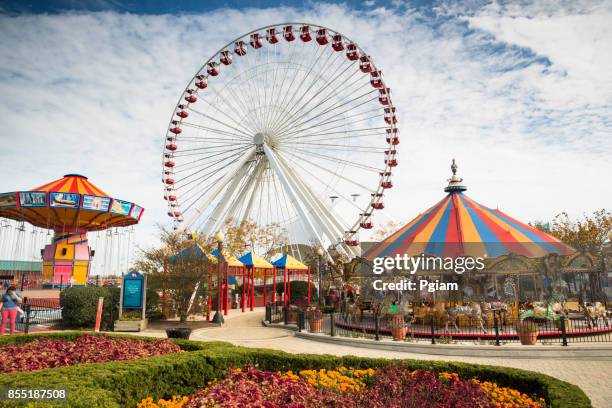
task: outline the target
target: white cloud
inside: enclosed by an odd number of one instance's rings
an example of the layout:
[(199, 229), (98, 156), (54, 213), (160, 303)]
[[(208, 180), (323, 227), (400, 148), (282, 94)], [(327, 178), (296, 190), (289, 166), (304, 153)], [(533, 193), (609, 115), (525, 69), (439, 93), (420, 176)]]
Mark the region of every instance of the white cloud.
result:
[(2, 121), (0, 160), (3, 164), (2, 191), (30, 188), (71, 172), (81, 172), (114, 196), (142, 204), (147, 210), (137, 233), (137, 242), (142, 245), (153, 243), (154, 223), (167, 221), (160, 180), (161, 148), (167, 121), (184, 86), (201, 64), (224, 44), (243, 33), (266, 24), (287, 21), (310, 21), (338, 29), (364, 47), (382, 68), (399, 110), (401, 136), (400, 161), (393, 188), (386, 197), (387, 215), (406, 221), (441, 198), (451, 159), (456, 157), (472, 198), (488, 206), (498, 206), (521, 220), (548, 219), (562, 210), (577, 215), (609, 205), (612, 195), (609, 188), (612, 86), (610, 52), (610, 11), (597, 6), (557, 10), (529, 7), (509, 9), (496, 5), (468, 12), (446, 10), (433, 19), (412, 8), (402, 12), (381, 8), (363, 12), (328, 4), (320, 4), (305, 12), (290, 8), (235, 10), (224, 9), (201, 15), (149, 16), (109, 13), (0, 17), (0, 117)]

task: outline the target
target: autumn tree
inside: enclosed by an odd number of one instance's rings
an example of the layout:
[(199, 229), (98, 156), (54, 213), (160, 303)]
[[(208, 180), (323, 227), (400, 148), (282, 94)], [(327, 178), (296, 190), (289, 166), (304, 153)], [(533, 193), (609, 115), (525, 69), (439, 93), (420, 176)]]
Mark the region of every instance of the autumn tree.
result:
[(135, 268), (148, 276), (148, 286), (158, 291), (166, 291), (175, 306), (181, 322), (185, 321), (190, 311), (193, 295), (195, 300), (202, 299), (207, 295), (209, 289), (207, 276), (211, 265), (210, 260), (203, 253), (211, 251), (210, 241), (203, 236), (189, 236), (185, 234), (160, 228), (160, 236), (161, 246), (141, 249), (138, 259), (135, 264)]
[(600, 252), (604, 244), (608, 239), (608, 234), (612, 229), (612, 214), (604, 209), (593, 212), (593, 215), (585, 215), (580, 219), (572, 220), (567, 213), (564, 212), (557, 215), (550, 223), (538, 222), (531, 223), (532, 226), (550, 234), (565, 243), (577, 249), (586, 250), (590, 250), (597, 254)]
[(288, 240), (286, 232), (279, 224), (258, 225), (250, 220), (243, 220), (237, 223), (232, 219), (227, 219), (223, 228), (225, 235), (224, 246), (228, 253), (236, 257), (242, 256), (246, 251), (253, 250), (265, 258), (269, 258), (283, 246)]

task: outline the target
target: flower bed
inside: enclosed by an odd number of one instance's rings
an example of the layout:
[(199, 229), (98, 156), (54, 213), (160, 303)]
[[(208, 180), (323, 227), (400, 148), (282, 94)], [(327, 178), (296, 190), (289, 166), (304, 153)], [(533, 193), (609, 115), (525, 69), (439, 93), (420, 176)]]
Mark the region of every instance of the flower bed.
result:
[[(592, 408), (590, 400), (579, 387), (544, 374), (513, 368), (444, 361), (374, 359), (351, 356), (338, 357), (327, 355), (305, 354), (291, 354), (273, 350), (241, 347), (222, 342), (202, 342), (172, 339), (184, 352), (123, 361), (111, 361), (94, 364), (80, 364), (43, 370), (0, 373), (0, 388), (39, 389), (67, 389), (67, 401), (47, 402), (44, 407), (97, 408), (111, 408), (134, 407), (142, 400), (151, 395), (150, 403), (176, 395), (190, 395), (207, 386), (209, 381), (225, 377), (229, 367), (255, 366), (264, 371), (287, 373), (291, 369), (298, 375), (303, 370), (335, 370), (339, 367), (354, 367), (358, 369), (383, 369), (391, 364), (401, 363), (407, 370), (433, 370), (437, 373), (457, 373), (460, 378), (469, 379), (475, 378), (482, 383), (493, 382), (500, 387), (510, 387), (525, 394), (543, 396), (549, 408)], [(72, 342), (82, 336), (83, 332), (55, 332), (15, 336), (0, 337), (0, 348), (6, 345), (24, 344), (43, 339), (59, 339)], [(122, 334), (104, 334), (105, 338), (142, 340), (152, 343), (155, 339)], [(0, 408), (23, 406), (20, 402), (0, 401)], [(178, 408), (177, 404), (157, 406)]]
[(400, 365), (393, 365), (377, 370), (357, 370), (341, 367), (337, 370), (303, 370), (298, 373), (262, 371), (252, 367), (245, 369), (232, 369), (225, 378), (213, 381), (206, 387), (187, 397), (174, 397), (171, 401), (159, 400), (157, 404), (149, 397), (138, 404), (137, 408), (203, 408), (229, 407), (306, 408), (344, 407), (369, 408), (418, 408), (422, 407), (441, 408), (451, 407), (474, 408), (545, 408), (544, 400), (533, 398), (516, 390), (499, 386), (494, 383), (463, 379), (455, 373), (442, 372), (438, 374), (432, 370), (417, 370), (411, 371)]
[(179, 346), (166, 340), (156, 340), (151, 342), (135, 339), (125, 339), (102, 336), (83, 335), (72, 341), (68, 341), (61, 339), (41, 339), (23, 344), (8, 344), (0, 347), (0, 372), (7, 373), (21, 371), (30, 371), (56, 367), (69, 366), (82, 363), (93, 363), (122, 360), (131, 360), (144, 357), (174, 353), (181, 351)]

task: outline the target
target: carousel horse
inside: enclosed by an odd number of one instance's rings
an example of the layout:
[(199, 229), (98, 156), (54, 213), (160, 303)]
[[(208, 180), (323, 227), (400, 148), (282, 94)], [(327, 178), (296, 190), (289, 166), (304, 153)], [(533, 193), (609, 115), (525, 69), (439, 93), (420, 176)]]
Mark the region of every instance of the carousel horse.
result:
[(475, 319), (478, 324), (483, 332), (487, 333), (483, 323), (483, 316), (482, 309), (481, 305), (477, 302), (469, 302), (466, 306), (462, 306), (456, 305), (450, 308), (446, 309), (446, 318), (445, 331), (448, 332), (448, 326), (451, 321), (458, 332), (459, 329), (457, 323), (458, 316), (462, 316), (469, 317)]
[(508, 316), (509, 308), (508, 304), (502, 301), (490, 301), (488, 302), (483, 302), (482, 308), (485, 313), (483, 316), (486, 320), (486, 312), (491, 311), (498, 314), (499, 319), (499, 323), (502, 330), (508, 323)]
[(584, 301), (580, 306), (583, 311), (584, 318), (586, 319), (589, 329), (593, 329), (593, 325), (597, 326), (599, 318), (602, 318), (606, 327), (609, 327), (608, 322), (606, 309), (603, 303), (599, 302), (596, 302), (592, 305), (588, 305)]

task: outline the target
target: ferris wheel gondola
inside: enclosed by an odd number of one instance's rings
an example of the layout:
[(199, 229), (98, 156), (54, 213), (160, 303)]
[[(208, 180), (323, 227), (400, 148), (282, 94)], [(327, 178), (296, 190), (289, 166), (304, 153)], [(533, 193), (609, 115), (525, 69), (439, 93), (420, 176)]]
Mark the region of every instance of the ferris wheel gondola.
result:
[[(312, 243), (325, 249), (332, 247), (350, 257), (359, 255), (359, 230), (373, 228), (373, 213), (384, 208), (384, 191), (392, 187), (392, 171), (398, 163), (397, 147), (399, 140), (396, 115), (390, 91), (372, 57), (351, 40), (339, 32), (319, 25), (299, 23), (284, 23), (260, 28), (234, 39), (207, 60), (189, 82), (174, 110), (164, 140), (162, 178), (169, 216), (174, 220), (177, 229), (203, 232), (209, 236), (226, 224), (247, 220), (285, 230), (291, 244)], [(331, 206), (326, 197), (338, 197)]]

